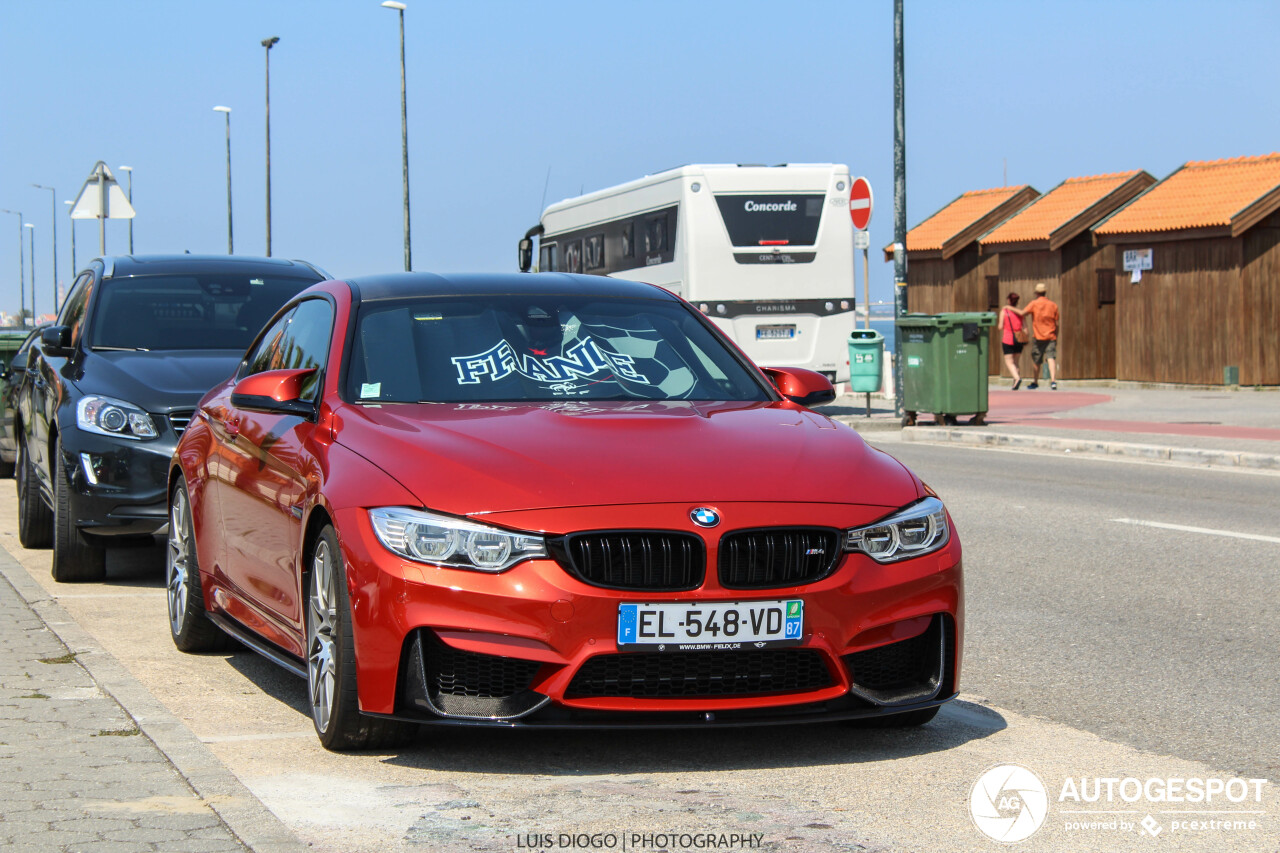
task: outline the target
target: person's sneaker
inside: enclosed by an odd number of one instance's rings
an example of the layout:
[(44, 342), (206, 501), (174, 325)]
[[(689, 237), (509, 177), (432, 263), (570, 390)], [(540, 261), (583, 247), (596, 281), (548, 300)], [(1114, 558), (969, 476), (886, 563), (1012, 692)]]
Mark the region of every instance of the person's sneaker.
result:
[(1015, 391), (1019, 389), (1023, 380), (1020, 377), (1013, 385), (1011, 390)]
[(1039, 388), (1037, 387), (1039, 387), (1037, 382), (1032, 382), (1027, 386), (1029, 390), (1034, 390)]
[(1053, 390), (1057, 391), (1057, 385), (1056, 381), (1052, 381), (1050, 386), (1052, 391)]

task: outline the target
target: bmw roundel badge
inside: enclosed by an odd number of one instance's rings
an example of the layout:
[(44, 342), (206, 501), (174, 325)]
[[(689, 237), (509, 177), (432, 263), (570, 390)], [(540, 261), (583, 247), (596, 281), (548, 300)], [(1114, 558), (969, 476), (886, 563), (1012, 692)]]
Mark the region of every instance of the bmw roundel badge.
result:
[(690, 512), (690, 516), (693, 522), (698, 525), (707, 528), (714, 527), (720, 523), (720, 515), (713, 509), (705, 507), (699, 507), (694, 509)]

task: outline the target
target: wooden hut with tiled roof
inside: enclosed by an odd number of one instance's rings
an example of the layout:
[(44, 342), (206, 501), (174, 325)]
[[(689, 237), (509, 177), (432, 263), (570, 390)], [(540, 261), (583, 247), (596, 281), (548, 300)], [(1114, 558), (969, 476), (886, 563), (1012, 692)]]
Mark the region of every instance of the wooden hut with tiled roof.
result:
[[(1093, 228), (1094, 243), (1113, 250), (1116, 281), (1116, 379), (1197, 384), (1223, 384), (1236, 370), (1241, 385), (1280, 385), (1280, 152), (1262, 156), (1189, 162)], [(1151, 267), (1138, 277), (1123, 269), (1125, 250), (1151, 250)]]
[[(906, 238), (908, 307), (911, 312), (934, 313), (987, 310), (986, 276), (995, 274), (995, 258), (985, 259), (979, 253), (978, 238), (1038, 197), (1040, 193), (1029, 186), (1024, 185), (966, 192), (909, 231)], [(885, 247), (885, 261), (893, 260), (892, 247)]]
[[(1062, 379), (1114, 378), (1115, 370), (1114, 251), (1094, 245), (1090, 228), (1155, 183), (1157, 178), (1142, 170), (1123, 172), (1067, 179), (981, 237), (978, 242), (983, 259), (996, 258), (996, 269), (986, 276), (986, 310), (998, 310), (1010, 292), (1019, 292), (1022, 308), (1033, 298), (1036, 283), (1045, 283), (1048, 297), (1060, 306), (1058, 377)], [(993, 376), (1003, 369), (999, 329), (994, 329), (988, 363)], [(1029, 347), (1024, 350), (1019, 370), (1026, 376), (1033, 371)]]

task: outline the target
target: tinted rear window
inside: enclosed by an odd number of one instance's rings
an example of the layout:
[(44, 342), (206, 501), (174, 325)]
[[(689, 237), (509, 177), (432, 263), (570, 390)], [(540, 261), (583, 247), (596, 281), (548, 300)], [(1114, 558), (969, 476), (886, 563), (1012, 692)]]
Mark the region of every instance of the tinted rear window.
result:
[(89, 333), (89, 348), (162, 350), (219, 349), (244, 350), (269, 319), (288, 299), (320, 279), (258, 276), (236, 273), (174, 276), (144, 276), (107, 280), (102, 284)]
[(717, 195), (716, 200), (733, 247), (751, 247), (776, 245), (809, 246), (815, 243), (822, 213), (824, 196), (813, 194), (750, 194), (746, 195)]
[(682, 304), (658, 300), (606, 299), (567, 295), (519, 295), (482, 298), (430, 298), (369, 302), (361, 306), (348, 370), (347, 399), (359, 402), (423, 402), (596, 400), (768, 400), (752, 374), (694, 314)]

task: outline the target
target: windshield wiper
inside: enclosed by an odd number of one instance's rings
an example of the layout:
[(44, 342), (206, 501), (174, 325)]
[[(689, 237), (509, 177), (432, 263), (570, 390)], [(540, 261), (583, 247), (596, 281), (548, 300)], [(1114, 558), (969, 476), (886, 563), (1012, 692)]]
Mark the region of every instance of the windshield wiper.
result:
[(149, 348), (135, 347), (103, 346), (92, 346), (91, 351), (139, 351), (146, 352), (151, 350)]

